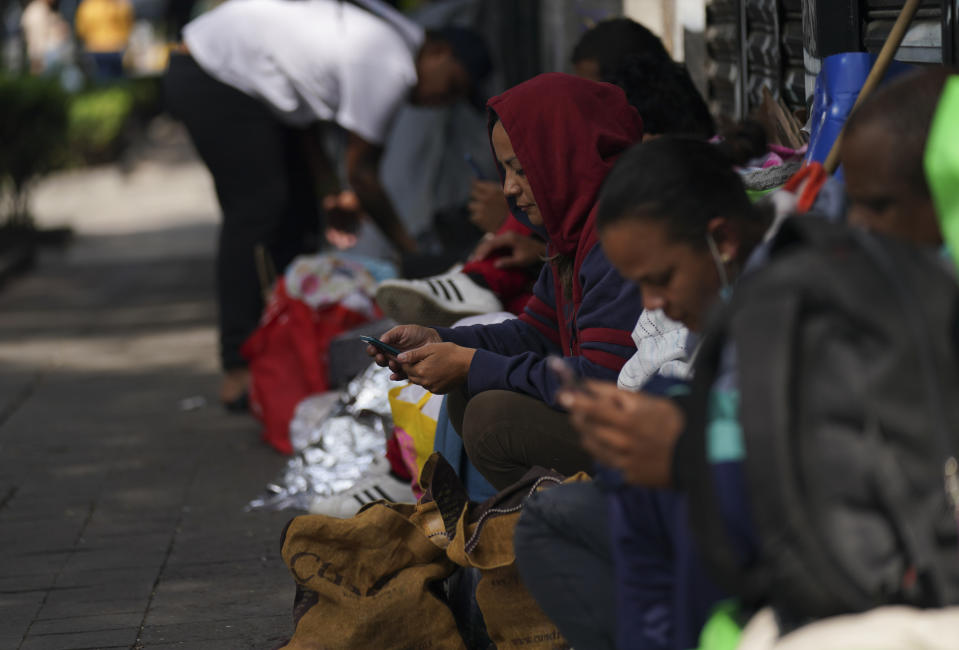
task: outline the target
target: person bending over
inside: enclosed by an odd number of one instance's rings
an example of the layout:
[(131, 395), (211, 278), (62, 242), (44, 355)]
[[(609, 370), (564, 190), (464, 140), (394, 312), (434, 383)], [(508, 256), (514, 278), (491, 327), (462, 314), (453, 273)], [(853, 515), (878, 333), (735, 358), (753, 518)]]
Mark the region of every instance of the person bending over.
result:
[[(221, 362), (225, 372), (220, 399), (227, 405), (241, 405), (249, 374), (239, 348), (257, 325), (264, 307), (256, 258), (257, 248), (281, 272), (296, 255), (316, 251), (321, 231), (318, 197), (333, 196), (326, 224), (349, 230), (362, 209), (399, 250), (413, 250), (416, 244), (397, 215), (379, 179), (379, 164), (393, 119), (406, 99), (422, 105), (448, 104), (467, 96), (491, 68), (483, 39), (469, 30), (454, 27), (427, 33), (394, 10), (377, 0), (340, 1), (228, 0), (185, 26), (183, 47), (171, 55), (164, 90), (168, 110), (184, 123), (197, 151), (212, 174), (223, 217), (217, 252), (217, 287)], [(344, 165), (351, 192), (339, 192), (339, 179), (320, 144), (318, 129), (322, 123), (334, 123), (349, 133)]]

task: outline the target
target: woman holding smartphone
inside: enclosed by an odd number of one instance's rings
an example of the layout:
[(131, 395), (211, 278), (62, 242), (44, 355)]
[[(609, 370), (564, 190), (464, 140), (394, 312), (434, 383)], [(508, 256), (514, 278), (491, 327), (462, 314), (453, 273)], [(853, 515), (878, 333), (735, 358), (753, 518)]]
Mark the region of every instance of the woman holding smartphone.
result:
[(371, 345), (367, 350), (382, 366), (390, 365), (394, 379), (407, 379), (435, 393), (449, 393), (450, 419), (463, 440), (471, 462), (499, 490), (520, 479), (530, 467), (540, 465), (568, 475), (594, 466), (554, 396), (562, 380), (547, 366), (547, 356), (561, 355), (578, 376), (612, 380), (636, 348), (629, 336), (643, 308), (638, 290), (614, 271), (597, 241), (595, 204), (603, 180), (621, 153), (642, 138), (642, 120), (618, 87), (553, 72), (538, 76), (490, 100), (488, 104), (491, 144), (512, 214), (547, 241), (547, 260), (523, 314), (517, 319), (493, 325), (447, 328), (402, 325), (384, 333), (381, 340), (403, 352), (392, 359)]

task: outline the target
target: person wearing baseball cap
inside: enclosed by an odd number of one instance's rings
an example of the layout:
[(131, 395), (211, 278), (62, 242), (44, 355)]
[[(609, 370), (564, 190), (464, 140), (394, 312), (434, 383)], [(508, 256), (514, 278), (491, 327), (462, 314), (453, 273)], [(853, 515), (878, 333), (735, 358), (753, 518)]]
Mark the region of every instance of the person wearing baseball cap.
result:
[[(198, 152), (212, 174), (223, 217), (217, 260), (217, 282), (221, 361), (225, 373), (220, 398), (229, 407), (243, 408), (249, 375), (239, 347), (257, 326), (263, 307), (255, 250), (266, 250), (274, 267), (281, 270), (297, 255), (317, 250), (323, 222), (341, 233), (355, 229), (360, 215), (366, 213), (396, 248), (412, 253), (417, 245), (398, 215), (379, 178), (379, 165), (393, 119), (405, 102), (434, 107), (465, 100), (481, 107), (486, 101), (479, 88), (492, 67), (483, 37), (463, 27), (450, 27), (428, 32), (380, 0), (228, 0), (184, 26), (183, 45), (173, 49), (164, 83), (168, 112), (183, 122)], [(343, 165), (348, 187), (341, 187), (333, 164), (320, 146), (317, 126), (333, 122), (348, 133)], [(318, 197), (324, 197), (325, 219), (321, 218)]]

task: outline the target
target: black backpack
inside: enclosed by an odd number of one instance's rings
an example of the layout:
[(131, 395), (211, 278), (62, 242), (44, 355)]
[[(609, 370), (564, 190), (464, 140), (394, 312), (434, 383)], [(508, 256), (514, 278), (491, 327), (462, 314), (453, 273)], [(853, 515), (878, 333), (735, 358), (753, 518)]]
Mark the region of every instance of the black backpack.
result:
[[(772, 243), (768, 265), (742, 278), (731, 301), (715, 314), (698, 353), (682, 474), (689, 495), (691, 523), (701, 551), (719, 583), (750, 606), (771, 605), (795, 621), (863, 611), (885, 604), (905, 604), (925, 608), (959, 604), (959, 546), (956, 465), (959, 449), (959, 286), (934, 256), (905, 244), (810, 217), (788, 219)], [(745, 567), (722, 519), (706, 451), (707, 405), (724, 350), (735, 350), (740, 398), (739, 415), (746, 455), (743, 464), (748, 509), (759, 543), (757, 561)]]

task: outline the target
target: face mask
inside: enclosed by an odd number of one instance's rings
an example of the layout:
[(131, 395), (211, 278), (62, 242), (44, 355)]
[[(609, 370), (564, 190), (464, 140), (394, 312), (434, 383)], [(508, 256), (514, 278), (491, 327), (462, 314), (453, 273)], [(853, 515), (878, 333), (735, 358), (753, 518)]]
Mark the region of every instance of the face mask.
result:
[(730, 285), (725, 265), (721, 258), (718, 247), (711, 234), (707, 232), (706, 237), (707, 245), (710, 251), (711, 256), (716, 266), (721, 284), (721, 288), (719, 293), (721, 300), (728, 303), (732, 295), (732, 286)]

